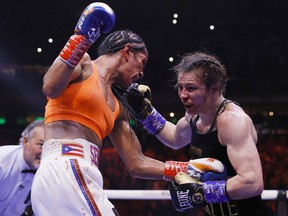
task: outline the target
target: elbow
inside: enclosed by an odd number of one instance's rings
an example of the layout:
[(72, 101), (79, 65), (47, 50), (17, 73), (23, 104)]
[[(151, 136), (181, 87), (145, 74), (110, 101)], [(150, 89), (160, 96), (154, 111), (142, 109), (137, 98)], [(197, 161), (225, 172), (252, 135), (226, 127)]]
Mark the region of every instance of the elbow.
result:
[(171, 148), (174, 150), (179, 150), (181, 147), (173, 145), (169, 146)]
[(44, 85), (42, 87), (42, 91), (45, 96), (50, 98), (54, 99), (59, 96), (58, 95), (56, 92), (57, 92), (57, 89), (52, 87), (53, 86), (44, 83)]
[(255, 175), (254, 177), (250, 179), (249, 184), (247, 181), (247, 185), (251, 185), (251, 193), (253, 194), (250, 194), (254, 196), (262, 194), (263, 190), (264, 192), (264, 187), (263, 178), (258, 176), (259, 175)]
[(261, 195), (264, 190), (263, 183), (262, 185), (260, 184), (257, 185), (256, 183), (251, 190), (251, 196), (256, 196)]
[(127, 167), (127, 169), (130, 175), (131, 176), (136, 178), (141, 177), (141, 170), (140, 172), (141, 168), (141, 167), (133, 165), (134, 166), (131, 166)]
[(130, 175), (131, 176), (137, 178), (142, 178), (144, 174), (145, 166), (144, 168), (143, 161), (141, 160), (134, 160), (133, 162), (126, 164), (126, 167)]
[(139, 177), (139, 173), (137, 173), (137, 170), (129, 170), (129, 173), (131, 177), (138, 178)]
[(260, 181), (255, 185), (255, 194), (257, 195), (262, 194), (262, 193), (264, 190), (264, 185), (263, 181), (262, 181), (258, 180)]
[(264, 190), (264, 184), (263, 180), (262, 175), (255, 175), (254, 178), (255, 195), (257, 195), (261, 194)]
[[(188, 144), (184, 144), (180, 142), (175, 141), (175, 142), (167, 144), (165, 144), (166, 146), (174, 150), (178, 150), (181, 149), (189, 144), (188, 142)], [(176, 143), (178, 144), (175, 144)]]

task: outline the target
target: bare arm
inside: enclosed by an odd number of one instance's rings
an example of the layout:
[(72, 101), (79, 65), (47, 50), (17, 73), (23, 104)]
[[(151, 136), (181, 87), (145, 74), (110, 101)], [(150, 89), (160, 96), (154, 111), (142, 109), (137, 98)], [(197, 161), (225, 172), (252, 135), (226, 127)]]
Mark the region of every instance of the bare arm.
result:
[(170, 122), (166, 121), (166, 122), (163, 128), (156, 136), (162, 143), (169, 147), (173, 149), (179, 149), (185, 146), (191, 142), (191, 138), (192, 134), (189, 122), (189, 119), (186, 113), (186, 116), (181, 118), (177, 123), (176, 125), (175, 125)]
[(128, 89), (129, 94), (126, 94), (126, 100), (128, 104), (133, 111), (130, 111), (132, 115), (136, 116), (140, 123), (150, 134), (154, 135), (165, 145), (173, 149), (179, 149), (190, 143), (191, 139), (191, 131), (189, 123), (190, 117), (191, 116), (186, 113), (185, 117), (184, 117), (179, 120), (176, 125), (168, 121), (152, 106), (151, 101), (151, 92), (150, 88), (146, 85), (140, 85), (134, 82)]
[(139, 141), (135, 133), (129, 124), (125, 111), (122, 111), (118, 119), (115, 123), (114, 129), (113, 130), (109, 137), (124, 162), (126, 167), (131, 175), (135, 177), (147, 179), (152, 179), (156, 180), (158, 179), (162, 179), (164, 174), (164, 163), (160, 161), (147, 157), (142, 153), (142, 149)]
[(91, 61), (89, 55), (85, 54), (82, 59), (79, 63), (75, 68), (70, 66), (64, 62), (58, 57), (55, 60), (45, 75), (43, 81), (43, 85), (42, 90), (43, 92), (47, 97), (54, 98), (58, 97), (68, 85), (70, 82), (74, 80), (80, 76), (83, 69), (83, 65), (87, 64), (87, 62)]
[(234, 110), (225, 112), (219, 116), (218, 121), (218, 132), (219, 139), (223, 144), (227, 146), (227, 151), (229, 159), (232, 165), (236, 171), (237, 175), (227, 180), (227, 191), (230, 198), (235, 200), (239, 199), (248, 198), (257, 195), (261, 194), (263, 190), (263, 186), (262, 169), (259, 155), (256, 146), (257, 139), (257, 135), (252, 121), (249, 116), (245, 114), (243, 110), (238, 107), (236, 111)]

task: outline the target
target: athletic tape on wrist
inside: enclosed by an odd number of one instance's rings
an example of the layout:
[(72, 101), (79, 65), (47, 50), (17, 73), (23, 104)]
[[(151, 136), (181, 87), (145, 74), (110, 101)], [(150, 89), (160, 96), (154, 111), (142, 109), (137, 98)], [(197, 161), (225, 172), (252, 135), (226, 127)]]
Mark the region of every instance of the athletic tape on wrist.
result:
[(66, 63), (67, 64), (73, 67), (76, 67), (79, 62), (82, 58), (85, 53), (86, 52), (87, 52), (91, 45), (92, 44), (85, 36), (81, 35), (73, 34), (70, 38), (60, 53), (60, 59)]
[(153, 108), (151, 113), (146, 119), (142, 120), (140, 120), (140, 122), (146, 130), (148, 130), (150, 134), (155, 135), (159, 133), (160, 131), (164, 126), (166, 122), (166, 119), (154, 108)]
[(217, 203), (221, 203), (228, 202), (229, 200), (226, 194), (226, 181), (222, 180), (220, 181), (211, 181), (205, 182), (203, 183), (203, 187), (204, 197), (207, 203), (210, 204)]
[(169, 181), (173, 181), (176, 174), (180, 172), (187, 172), (187, 167), (189, 163), (190, 162), (174, 161), (166, 161), (165, 164), (163, 180)]

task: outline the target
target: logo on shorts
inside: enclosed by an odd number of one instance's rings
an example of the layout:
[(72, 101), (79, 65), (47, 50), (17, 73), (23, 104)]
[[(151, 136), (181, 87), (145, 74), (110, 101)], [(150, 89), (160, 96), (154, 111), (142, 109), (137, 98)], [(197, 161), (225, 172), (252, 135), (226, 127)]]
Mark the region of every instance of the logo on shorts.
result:
[(78, 144), (62, 144), (62, 155), (65, 156), (77, 156), (83, 158), (84, 158), (84, 155), (83, 146)]

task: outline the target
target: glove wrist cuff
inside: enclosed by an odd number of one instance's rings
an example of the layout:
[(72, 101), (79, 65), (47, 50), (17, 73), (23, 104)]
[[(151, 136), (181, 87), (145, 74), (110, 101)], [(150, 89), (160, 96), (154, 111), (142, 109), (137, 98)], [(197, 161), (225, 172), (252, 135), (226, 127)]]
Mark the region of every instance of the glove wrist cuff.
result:
[(143, 126), (150, 134), (155, 135), (159, 133), (160, 131), (164, 126), (166, 122), (166, 119), (153, 107), (152, 111), (149, 116), (145, 119), (144, 120), (140, 120), (140, 122)]
[(163, 179), (167, 181), (173, 181), (176, 174), (180, 172), (184, 172), (187, 173), (187, 169), (189, 162), (173, 161), (166, 161), (165, 163), (164, 174)]
[(212, 181), (204, 182), (203, 185), (203, 190), (205, 201), (209, 204), (217, 203), (221, 203), (228, 202), (229, 200), (227, 195), (226, 194), (226, 181), (222, 180), (220, 181)]
[(66, 63), (67, 64), (73, 67), (76, 67), (79, 62), (82, 58), (83, 56), (88, 50), (92, 44), (92, 42), (84, 36), (83, 35), (75, 34), (70, 37), (70, 38), (60, 53), (60, 59)]

